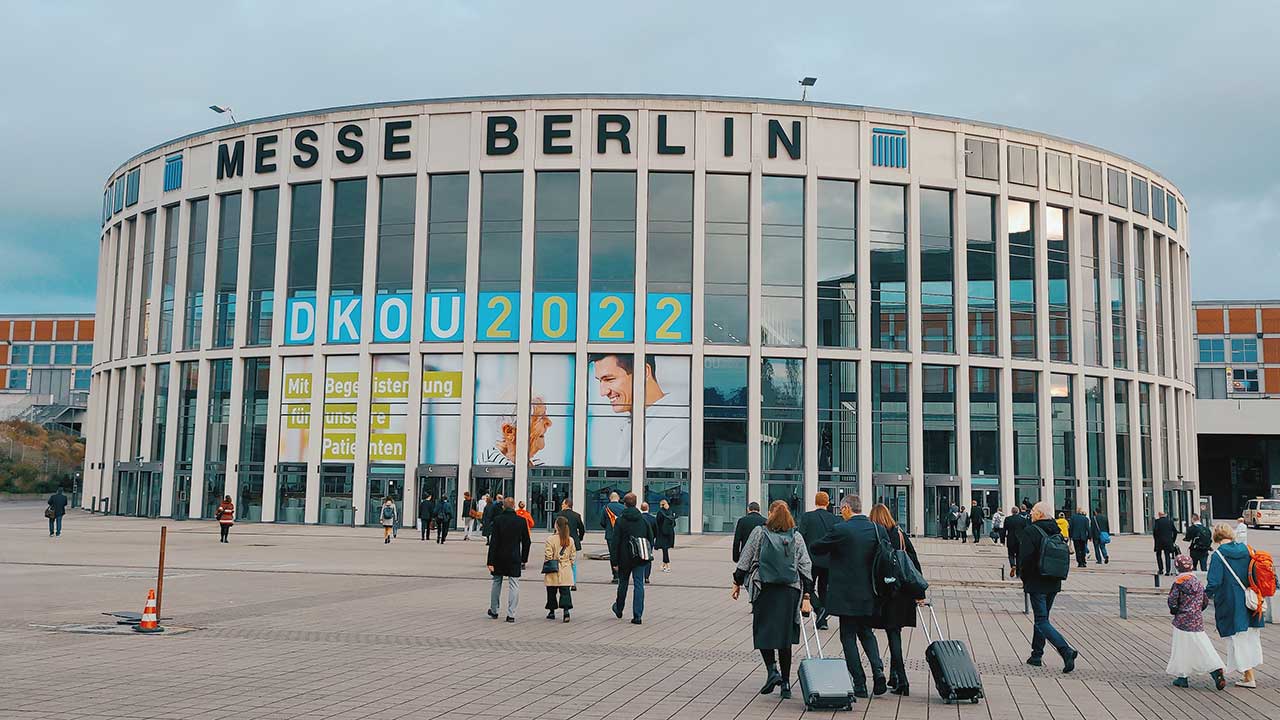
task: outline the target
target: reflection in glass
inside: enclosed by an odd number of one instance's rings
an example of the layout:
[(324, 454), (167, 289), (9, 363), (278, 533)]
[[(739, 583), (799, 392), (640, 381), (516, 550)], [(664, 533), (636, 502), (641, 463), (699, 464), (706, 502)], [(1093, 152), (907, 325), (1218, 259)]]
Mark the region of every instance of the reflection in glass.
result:
[(893, 185), (871, 184), (869, 222), (871, 302), (870, 313), (872, 349), (908, 350), (906, 236), (905, 187)]
[(180, 205), (176, 204), (165, 208), (164, 241), (164, 254), (162, 262), (162, 276), (158, 346), (156, 352), (165, 353), (171, 352), (175, 293), (177, 251), (178, 251)]
[(765, 176), (763, 180), (761, 292), (761, 343), (770, 346), (799, 346), (803, 344), (804, 226), (804, 178)]
[(1016, 477), (1039, 479), (1040, 474), (1038, 432), (1039, 423), (1038, 406), (1038, 373), (1034, 371), (1016, 370), (1012, 370), (1012, 408), (1014, 455), (1014, 472)]
[(857, 306), (856, 275), (856, 183), (849, 181), (819, 179), (817, 189), (818, 211), (817, 223), (818, 261), (818, 338), (820, 346), (852, 348), (857, 346), (856, 310)]
[(205, 256), (207, 245), (208, 197), (189, 202), (190, 220), (186, 275), (186, 292), (182, 344), (184, 350), (196, 349), (200, 347), (203, 312), (205, 265)]
[(1070, 251), (1067, 233), (1068, 213), (1065, 209), (1049, 206), (1046, 215), (1046, 225), (1048, 277), (1049, 360), (1059, 362), (1071, 362), (1070, 271)]
[(1093, 366), (1102, 366), (1101, 323), (1101, 290), (1102, 280), (1097, 216), (1082, 213), (1079, 217), (1079, 237), (1082, 271), (1085, 275), (1085, 287), (1081, 299), (1084, 363)]
[(995, 355), (998, 351), (997, 312), (995, 197), (967, 194), (966, 199), (966, 253), (969, 353), (980, 355)]
[(909, 474), (909, 439), (910, 435), (908, 406), (909, 388), (909, 366), (904, 363), (872, 363), (872, 468), (874, 472)]
[(241, 193), (219, 196), (219, 219), (215, 274), (215, 312), (213, 338), (213, 348), (233, 346), (235, 321), (241, 208)]
[(950, 191), (922, 188), (920, 192), (921, 268), (921, 345), (924, 352), (954, 353), (954, 304), (953, 289), (954, 267), (951, 195)]
[(1117, 478), (1131, 481), (1130, 464), (1131, 459), (1129, 436), (1130, 431), (1129, 410), (1129, 383), (1125, 380), (1114, 380), (1114, 400), (1116, 435), (1116, 456)]
[(357, 295), (362, 294), (365, 224), (367, 197), (367, 179), (361, 178), (334, 182), (334, 197), (330, 267), (330, 296)]
[(1010, 285), (1010, 327), (1012, 356), (1018, 358), (1033, 358), (1037, 357), (1036, 338), (1036, 298), (1035, 275), (1036, 253), (1033, 223), (1034, 204), (1024, 201), (1010, 200), (1007, 207), (1008, 241)]
[(747, 444), (748, 426), (748, 357), (716, 357), (708, 356), (704, 358), (703, 391), (704, 416), (703, 425), (703, 456), (704, 468), (714, 470), (746, 470), (748, 466)]
[(804, 391), (803, 360), (794, 358), (762, 358), (761, 365), (761, 467), (763, 472), (802, 473), (804, 468), (804, 446), (803, 397)]
[(577, 293), (579, 201), (579, 176), (577, 172), (540, 171), (536, 175), (534, 234), (534, 293)]
[(1147, 313), (1147, 290), (1146, 286), (1147, 278), (1147, 234), (1145, 229), (1134, 227), (1135, 289), (1135, 328), (1137, 360), (1137, 370), (1144, 372), (1149, 371)]
[(1054, 476), (1055, 482), (1064, 479), (1073, 480), (1076, 476), (1075, 470), (1073, 385), (1073, 378), (1069, 375), (1053, 373), (1050, 377), (1051, 427), (1053, 448)]
[(687, 294), (692, 292), (693, 215), (693, 175), (689, 173), (649, 173), (648, 208), (646, 236), (647, 252), (646, 277), (648, 294), (672, 293)]
[(479, 292), (518, 293), (520, 287), (521, 265), (521, 232), (523, 197), (521, 172), (482, 173), (480, 242), (479, 255)]
[(999, 375), (999, 369), (993, 368), (971, 367), (969, 371), (970, 447), (971, 472), (972, 476), (998, 478), (1000, 474)]
[(706, 179), (706, 207), (704, 285), (704, 336), (707, 343), (743, 345), (747, 343), (748, 310), (748, 176), (707, 174)]
[(288, 257), (287, 290), (289, 298), (315, 296), (317, 277), (318, 243), (320, 220), (321, 187), (318, 182), (292, 186), (290, 218), (291, 224)]
[(402, 294), (412, 292), (412, 282), (416, 197), (416, 176), (381, 177), (378, 225), (378, 241), (375, 282), (377, 294)]
[(426, 292), (464, 292), (466, 278), (466, 258), (469, 179), (467, 174), (454, 174), (432, 175), (429, 179), (429, 192), (426, 285)]
[(1110, 268), (1111, 290), (1113, 364), (1116, 369), (1127, 369), (1127, 316), (1124, 285), (1126, 244), (1124, 237), (1124, 223), (1110, 219), (1107, 224), (1111, 256)]
[(923, 365), (922, 370), (922, 381), (924, 474), (957, 475), (956, 446), (955, 368), (951, 366)]
[(1163, 236), (1156, 234), (1152, 237), (1154, 243), (1153, 262), (1154, 305), (1155, 323), (1156, 372), (1163, 376), (1166, 371), (1166, 362), (1164, 340), (1165, 331), (1163, 311), (1164, 307), (1163, 300), (1164, 293), (1163, 284), (1163, 249), (1165, 242)]
[(635, 292), (636, 198), (636, 172), (593, 172), (592, 180), (590, 258), (590, 288), (592, 292), (610, 292), (631, 293)]
[[(836, 482), (848, 482), (857, 477), (857, 362), (850, 360), (818, 359), (818, 469), (820, 473), (819, 483)], [(827, 474), (840, 477), (836, 478), (823, 477)]]
[(279, 187), (272, 187), (253, 191), (248, 289), (249, 295), (249, 313), (246, 344), (251, 345), (266, 345), (271, 343), (273, 316), (276, 246), (279, 203)]

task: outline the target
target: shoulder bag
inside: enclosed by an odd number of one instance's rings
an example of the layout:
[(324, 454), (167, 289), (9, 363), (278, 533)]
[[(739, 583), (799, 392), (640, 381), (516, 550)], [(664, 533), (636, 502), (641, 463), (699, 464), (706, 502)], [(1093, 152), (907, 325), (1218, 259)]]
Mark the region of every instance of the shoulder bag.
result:
[(1260, 599), (1258, 593), (1249, 587), (1245, 586), (1225, 557), (1218, 549), (1213, 552), (1218, 556), (1244, 593), (1245, 603), (1247, 609), (1251, 612), (1257, 612), (1260, 606)]
[(559, 553), (560, 558), (555, 558), (548, 560), (544, 560), (544, 563), (542, 567), (542, 574), (559, 573), (561, 558), (563, 558), (564, 552), (562, 548)]

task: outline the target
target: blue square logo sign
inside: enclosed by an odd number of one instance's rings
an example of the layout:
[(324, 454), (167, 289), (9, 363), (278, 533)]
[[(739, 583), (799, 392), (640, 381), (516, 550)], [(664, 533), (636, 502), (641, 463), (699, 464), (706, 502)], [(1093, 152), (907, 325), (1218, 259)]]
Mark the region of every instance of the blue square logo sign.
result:
[(374, 340), (378, 343), (409, 342), (412, 323), (412, 295), (405, 293), (400, 294), (386, 294), (378, 295), (375, 301)]
[(361, 312), (362, 300), (361, 296), (339, 296), (330, 298), (329, 307), (327, 343), (352, 344), (360, 342)]
[(314, 297), (295, 297), (287, 299), (286, 306), (286, 317), (284, 339), (285, 345), (299, 345), (312, 344), (314, 340), (316, 315), (316, 303)]
[(461, 341), (463, 337), (464, 295), (459, 292), (431, 292), (426, 294), (424, 306), (424, 317), (423, 338), (424, 342), (452, 342)]

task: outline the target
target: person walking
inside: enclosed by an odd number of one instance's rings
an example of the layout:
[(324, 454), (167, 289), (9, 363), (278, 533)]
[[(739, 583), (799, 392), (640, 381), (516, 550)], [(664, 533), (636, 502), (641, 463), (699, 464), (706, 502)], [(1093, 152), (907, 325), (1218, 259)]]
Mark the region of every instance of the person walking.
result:
[(62, 522), (68, 504), (68, 500), (61, 487), (58, 487), (53, 494), (49, 497), (45, 515), (48, 520), (49, 532), (49, 537), (60, 537), (62, 526)]
[(760, 513), (760, 506), (758, 502), (752, 501), (747, 505), (747, 513), (736, 522), (732, 548), (732, 559), (735, 564), (739, 561), (741, 550), (754, 528), (765, 524), (766, 520)]
[[(585, 538), (585, 525), (581, 515), (573, 510), (573, 503), (571, 498), (565, 498), (561, 504), (561, 509), (557, 517), (564, 517), (568, 524), (571, 538), (573, 539), (576, 552), (582, 552), (582, 542)], [(572, 568), (573, 580), (572, 590), (576, 590), (577, 565), (575, 561)]]
[(398, 518), (398, 514), (397, 509), (393, 500), (390, 496), (385, 496), (379, 514), (380, 522), (384, 529), (384, 543), (388, 544), (391, 542), (395, 525)]
[(1212, 530), (1200, 522), (1199, 514), (1193, 514), (1184, 534), (1184, 541), (1188, 543), (1188, 554), (1193, 564), (1192, 570), (1208, 571), (1208, 556), (1212, 549)]
[(1172, 622), (1173, 626), (1170, 657), (1166, 671), (1175, 678), (1171, 684), (1178, 687), (1187, 688), (1189, 684), (1187, 676), (1193, 674), (1210, 673), (1217, 689), (1222, 691), (1226, 686), (1223, 663), (1204, 629), (1203, 612), (1208, 603), (1205, 587), (1193, 571), (1194, 566), (1193, 559), (1187, 555), (1179, 555), (1175, 560), (1175, 565), (1180, 573), (1171, 586), (1167, 600), (1168, 606), (1173, 616)]
[(623, 499), (624, 510), (618, 517), (614, 527), (615, 552), (613, 556), (614, 570), (618, 578), (616, 599), (612, 606), (614, 615), (621, 619), (625, 608), (628, 584), (635, 586), (631, 624), (641, 625), (644, 609), (645, 590), (644, 585), (645, 571), (652, 560), (653, 531), (638, 510), (636, 493), (628, 493)]
[(1110, 542), (1109, 521), (1100, 506), (1094, 509), (1094, 513), (1090, 519), (1091, 533), (1095, 558), (1095, 564), (1109, 564), (1109, 555), (1107, 546)]
[(572, 607), (571, 589), (575, 584), (573, 568), (576, 563), (576, 547), (566, 516), (560, 515), (555, 518), (555, 532), (546, 538), (544, 545), (544, 558), (543, 572), (547, 595), (546, 607), (548, 620), (554, 620), (557, 607), (563, 611), (563, 622), (570, 623), (570, 611)]
[(463, 493), (462, 515), (464, 535), (464, 541), (468, 541), (473, 531), (475, 522), (474, 516), (476, 513), (476, 502), (469, 491)]
[(743, 548), (733, 575), (732, 600), (738, 600), (743, 585), (747, 585), (752, 611), (753, 647), (760, 652), (767, 674), (760, 695), (771, 694), (775, 688), (780, 688), (780, 699), (789, 699), (791, 695), (792, 646), (800, 640), (801, 615), (808, 615), (812, 610), (811, 600), (813, 588), (812, 561), (803, 535), (796, 531), (796, 525), (787, 502), (776, 499), (769, 507), (769, 514), (765, 525), (754, 528)]
[(1005, 537), (1008, 561), (1010, 570), (1009, 578), (1017, 577), (1018, 569), (1018, 558), (1020, 534), (1030, 523), (1029, 518), (1024, 509), (1017, 506), (1011, 508), (1009, 516), (1005, 520)]
[(1177, 528), (1169, 517), (1162, 511), (1156, 513), (1156, 518), (1152, 525), (1152, 533), (1154, 544), (1154, 548), (1157, 558), (1157, 573), (1167, 576), (1173, 575), (1173, 561), (1175, 554), (1177, 534)]
[(983, 507), (979, 506), (978, 501), (973, 500), (970, 512), (970, 527), (974, 544), (978, 544), (985, 528), (985, 511)]
[(1005, 516), (1002, 509), (997, 508), (991, 517), (993, 529), (992, 538), (995, 543), (1003, 545), (1005, 543), (1004, 530), (1004, 522)]
[(1068, 521), (1068, 535), (1073, 545), (1077, 567), (1084, 569), (1087, 565), (1087, 556), (1088, 546), (1092, 533), (1092, 528), (1090, 520), (1084, 513), (1083, 508), (1076, 508), (1074, 513)]
[(437, 532), (437, 544), (444, 544), (448, 533), (454, 521), (454, 508), (447, 495), (442, 495), (440, 499), (438, 500), (434, 509), (434, 521)]
[[(492, 501), (487, 504), (482, 515), (481, 524), (482, 534), (486, 539), (487, 544), (491, 542), (491, 534), (494, 520), (506, 509), (503, 496), (501, 494), (497, 494)], [(514, 513), (514, 505), (512, 511)]]
[(957, 526), (959, 522), (960, 514), (960, 509), (957, 504), (953, 503), (949, 506), (946, 528), (946, 539), (957, 539), (956, 534)]
[[(923, 594), (918, 597), (908, 594), (905, 590), (899, 589), (883, 600), (877, 620), (872, 626), (885, 630), (890, 654), (890, 668), (887, 683), (890, 692), (903, 696), (910, 696), (909, 684), (905, 669), (905, 657), (902, 645), (902, 627), (916, 627), (917, 607), (925, 602)], [(922, 573), (922, 569), (917, 553), (910, 540), (897, 524), (887, 506), (878, 503), (870, 510), (869, 519), (881, 528), (890, 546), (895, 550), (905, 550), (916, 570)]]
[(655, 536), (655, 548), (662, 551), (662, 561), (661, 572), (670, 573), (670, 559), (669, 550), (674, 547), (676, 535), (676, 516), (667, 499), (660, 500), (657, 518), (657, 524)]
[(967, 543), (968, 535), (968, 528), (970, 520), (970, 511), (966, 508), (961, 506), (958, 511), (956, 517), (956, 531), (962, 544)]
[(1057, 525), (1062, 536), (1069, 539), (1069, 524), (1066, 518), (1065, 512), (1059, 512), (1057, 516), (1056, 525)]
[(503, 583), (507, 588), (506, 622), (514, 624), (519, 598), (519, 580), (523, 567), (527, 562), (531, 547), (531, 540), (527, 523), (515, 511), (514, 498), (505, 498), (503, 511), (492, 516), (487, 557), (487, 568), (492, 577), (490, 604), (486, 614), (492, 619), (497, 619)]
[(221, 543), (229, 543), (229, 532), (235, 520), (235, 507), (230, 495), (225, 495), (215, 512), (215, 516), (219, 524)]
[(872, 672), (873, 685), (872, 694), (881, 695), (887, 691), (887, 684), (876, 638), (872, 630), (879, 610), (872, 577), (873, 562), (879, 547), (876, 527), (862, 511), (861, 499), (851, 493), (842, 499), (842, 512), (847, 511), (850, 517), (835, 527), (823, 538), (811, 543), (809, 549), (816, 556), (827, 556), (830, 570), (829, 596), (824, 599), (828, 613), (838, 617), (840, 638), (848, 671), (853, 680), (855, 695), (861, 698), (868, 698), (866, 679), (858, 649), (859, 643), (867, 656)]
[(519, 516), (524, 519), (528, 526), (528, 529), (532, 532), (535, 526), (535, 522), (531, 514), (527, 509), (524, 501), (519, 501), (516, 513)]
[[(1019, 541), (1018, 572), (1033, 613), (1034, 625), (1030, 656), (1025, 663), (1037, 667), (1041, 666), (1046, 641), (1058, 651), (1064, 662), (1063, 673), (1073, 672), (1079, 654), (1051, 624), (1050, 615), (1054, 601), (1070, 566), (1070, 554), (1064, 541), (1053, 537), (1062, 533), (1052, 516), (1053, 510), (1050, 501), (1041, 501), (1032, 507), (1029, 527), (1022, 529)], [(1061, 564), (1062, 578), (1045, 572), (1058, 569), (1041, 567), (1046, 559)]]
[[(805, 542), (810, 545), (823, 538), (835, 527), (839, 520), (830, 507), (830, 498), (827, 492), (820, 491), (815, 494), (815, 509), (806, 512), (798, 518), (797, 531), (805, 537)], [(812, 555), (814, 586), (812, 596), (813, 604), (818, 613), (816, 620), (816, 629), (825, 630), (828, 626), (828, 615), (825, 600), (828, 593), (830, 575), (828, 557)]]
[(1215, 526), (1212, 533), (1212, 541), (1219, 545), (1210, 558), (1205, 592), (1213, 601), (1215, 608), (1215, 625), (1219, 636), (1226, 640), (1227, 648), (1225, 663), (1225, 670), (1242, 673), (1242, 679), (1234, 684), (1243, 688), (1257, 688), (1254, 668), (1263, 663), (1260, 629), (1265, 627), (1265, 614), (1259, 611), (1252, 611), (1247, 607), (1245, 586), (1252, 554), (1248, 546), (1239, 542), (1232, 527), (1224, 522)]
[(435, 517), (436, 503), (431, 493), (426, 493), (420, 502), (418, 508), (418, 517), (420, 525), (420, 540), (425, 541), (430, 540), (430, 533), (431, 525)]
[(1235, 542), (1245, 545), (1248, 545), (1248, 526), (1243, 517), (1238, 517), (1234, 530), (1235, 536)]
[[(639, 505), (642, 517), (651, 530), (653, 534), (655, 544), (654, 548), (656, 551), (657, 525), (657, 517), (650, 512), (650, 507), (647, 502), (643, 502)], [(645, 575), (644, 579), (646, 583), (650, 582), (653, 564), (651, 561), (645, 568)]]
[(610, 565), (613, 572), (612, 581), (616, 582), (618, 578), (616, 570), (617, 565), (616, 528), (616, 523), (625, 508), (621, 502), (619, 492), (610, 492), (609, 501), (605, 506), (601, 518), (601, 526), (604, 530), (606, 543), (610, 559)]

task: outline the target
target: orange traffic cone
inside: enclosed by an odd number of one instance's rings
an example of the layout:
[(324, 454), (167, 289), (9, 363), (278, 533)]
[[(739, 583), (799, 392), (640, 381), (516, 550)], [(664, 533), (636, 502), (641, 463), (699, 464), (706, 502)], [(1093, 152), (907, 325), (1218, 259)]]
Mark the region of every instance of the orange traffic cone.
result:
[(156, 610), (156, 597), (154, 589), (150, 589), (148, 595), (143, 613), (139, 624), (133, 628), (136, 632), (147, 633), (156, 633), (163, 632), (164, 628), (159, 625)]

